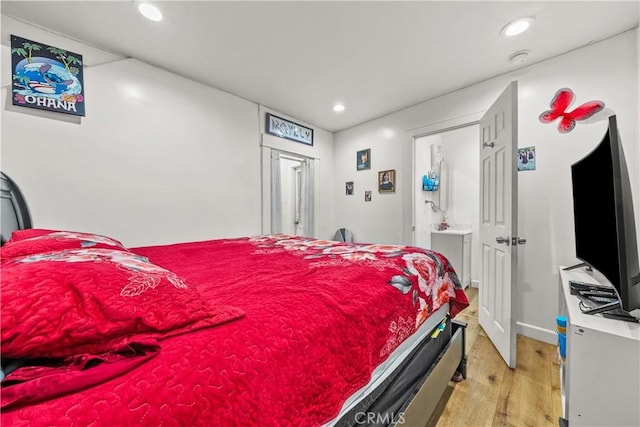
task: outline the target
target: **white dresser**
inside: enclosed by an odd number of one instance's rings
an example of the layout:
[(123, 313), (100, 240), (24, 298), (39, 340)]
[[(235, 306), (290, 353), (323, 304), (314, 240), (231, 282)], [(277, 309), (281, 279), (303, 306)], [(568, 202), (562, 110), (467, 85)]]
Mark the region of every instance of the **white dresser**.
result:
[(603, 276), (597, 273), (590, 273), (580, 269), (565, 271), (560, 266), (560, 314), (567, 316), (566, 343), (566, 361), (561, 366), (561, 391), (563, 407), (563, 417), (568, 419), (569, 426), (640, 426), (640, 324), (605, 318), (600, 315), (589, 315), (581, 312), (578, 297), (570, 294), (569, 279), (590, 283), (609, 284)]
[(431, 249), (444, 255), (448, 258), (457, 274), (464, 288), (469, 287), (471, 280), (471, 242), (472, 234), (470, 229), (449, 229), (441, 231), (431, 230)]

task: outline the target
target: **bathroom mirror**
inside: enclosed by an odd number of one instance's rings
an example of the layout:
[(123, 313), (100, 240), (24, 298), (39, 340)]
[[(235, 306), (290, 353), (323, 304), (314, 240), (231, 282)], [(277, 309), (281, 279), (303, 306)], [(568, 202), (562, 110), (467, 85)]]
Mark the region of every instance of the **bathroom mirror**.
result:
[(439, 207), (441, 211), (446, 211), (448, 208), (448, 181), (449, 167), (443, 158), (440, 162), (440, 186), (438, 190), (439, 200)]

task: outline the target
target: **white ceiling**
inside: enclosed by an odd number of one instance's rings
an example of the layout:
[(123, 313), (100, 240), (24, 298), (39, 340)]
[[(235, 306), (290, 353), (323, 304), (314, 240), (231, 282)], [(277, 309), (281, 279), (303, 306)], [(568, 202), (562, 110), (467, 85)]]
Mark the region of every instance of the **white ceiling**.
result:
[[(155, 1), (165, 18), (159, 23), (146, 20), (138, 13), (133, 1), (3, 1), (0, 6), (3, 15), (49, 29), (121, 56), (133, 57), (183, 76), (256, 102), (330, 131), (338, 131), (435, 97), (552, 57), (637, 27), (639, 20), (639, 2), (585, 1), (554, 2), (364, 1), (288, 1), (282, 2), (260, 1)], [(536, 19), (531, 31), (509, 39), (503, 38), (498, 34), (507, 21), (533, 15)], [(514, 65), (507, 60), (511, 54), (523, 49), (531, 50), (525, 63)], [(334, 113), (331, 106), (338, 101), (347, 105), (343, 113)]]

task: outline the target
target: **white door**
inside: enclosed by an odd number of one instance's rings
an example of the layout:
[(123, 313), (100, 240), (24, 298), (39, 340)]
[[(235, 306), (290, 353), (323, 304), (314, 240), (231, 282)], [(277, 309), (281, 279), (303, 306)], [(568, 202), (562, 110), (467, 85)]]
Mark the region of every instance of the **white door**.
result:
[(517, 82), (513, 81), (489, 109), (480, 121), (480, 231), (481, 279), (479, 295), (479, 322), (509, 367), (516, 368), (516, 297), (517, 259), (517, 166), (516, 161), (517, 139)]

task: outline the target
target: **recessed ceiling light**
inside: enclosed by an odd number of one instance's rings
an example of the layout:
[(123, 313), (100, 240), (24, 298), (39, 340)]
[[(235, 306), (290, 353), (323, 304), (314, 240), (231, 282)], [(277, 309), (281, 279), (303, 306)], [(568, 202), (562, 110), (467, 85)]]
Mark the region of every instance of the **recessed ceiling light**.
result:
[(333, 111), (337, 112), (341, 112), (345, 110), (345, 106), (343, 104), (339, 103), (333, 106)]
[(139, 3), (138, 8), (139, 12), (146, 18), (152, 21), (158, 22), (162, 20), (162, 14), (159, 9), (151, 4), (147, 3)]
[(504, 37), (511, 37), (522, 33), (526, 31), (530, 27), (534, 20), (534, 18), (530, 17), (522, 18), (511, 22), (504, 27), (503, 28), (500, 33)]
[(530, 52), (529, 50), (522, 50), (515, 52), (509, 56), (509, 61), (513, 64), (519, 64), (524, 62), (528, 56)]

